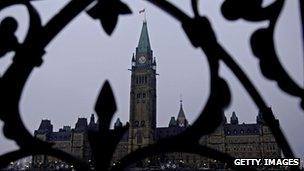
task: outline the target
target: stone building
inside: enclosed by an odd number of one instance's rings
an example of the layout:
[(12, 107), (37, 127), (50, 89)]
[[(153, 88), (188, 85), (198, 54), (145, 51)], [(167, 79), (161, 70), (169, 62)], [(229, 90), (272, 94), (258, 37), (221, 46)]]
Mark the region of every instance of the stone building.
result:
[[(138, 45), (131, 59), (132, 66), (131, 70), (130, 102), (129, 121), (130, 125), (129, 129), (123, 137), (118, 145), (113, 158), (114, 163), (129, 153), (143, 147), (153, 143), (160, 139), (178, 134), (185, 130), (189, 126), (183, 106), (182, 99), (180, 102), (180, 108), (176, 118), (172, 116), (167, 127), (156, 127), (156, 103), (157, 99), (156, 78), (156, 60), (153, 54), (148, 33), (147, 22), (144, 21), (142, 27)], [(273, 136), (263, 121), (261, 113), (257, 115), (256, 123), (251, 124), (239, 123), (237, 115), (233, 112), (228, 124), (226, 117), (224, 122), (218, 127), (216, 131), (209, 135), (201, 138), (200, 143), (207, 146), (232, 155), (233, 156), (243, 158), (281, 158), (281, 152)], [(38, 130), (35, 131), (35, 136), (43, 140), (54, 143), (56, 148), (61, 149), (87, 161), (92, 160), (92, 158), (87, 136), (86, 129), (98, 129), (98, 120), (96, 123), (93, 114), (88, 125), (86, 118), (79, 118), (73, 130), (67, 126), (64, 127), (57, 132), (53, 132), (53, 127), (49, 120), (42, 120)], [(190, 167), (207, 167), (212, 168), (215, 161), (191, 154), (183, 153), (172, 153), (159, 155), (158, 160), (158, 166), (162, 163), (181, 165), (186, 165)], [(53, 162), (53, 158), (47, 158), (43, 156), (37, 156), (33, 157), (33, 163)], [(114, 125), (114, 129), (123, 125), (118, 118)]]
[[(34, 132), (34, 136), (40, 139), (50, 143), (54, 144), (53, 147), (62, 150), (87, 161), (91, 160), (91, 151), (88, 140), (87, 129), (97, 129), (98, 125), (94, 120), (94, 115), (91, 115), (91, 120), (88, 126), (87, 118), (79, 118), (75, 125), (75, 126), (72, 130), (70, 126), (64, 126), (57, 132), (53, 132), (53, 126), (50, 120), (42, 120), (40, 125), (38, 129)], [(54, 164), (58, 162), (58, 159), (48, 156), (41, 155), (37, 156), (33, 156), (32, 160), (33, 160), (34, 167), (38, 167), (42, 165), (49, 164)]]

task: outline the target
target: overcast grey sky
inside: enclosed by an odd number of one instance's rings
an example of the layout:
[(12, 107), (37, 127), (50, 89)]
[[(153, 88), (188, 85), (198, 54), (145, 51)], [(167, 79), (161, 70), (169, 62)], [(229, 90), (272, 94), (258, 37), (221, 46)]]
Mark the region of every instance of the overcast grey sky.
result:
[[(126, 1), (133, 11), (133, 15), (121, 16), (117, 26), (112, 36), (107, 36), (101, 28), (98, 22), (92, 19), (84, 13), (80, 15), (61, 32), (47, 47), (43, 65), (39, 68), (35, 69), (27, 83), (23, 93), (20, 107), (23, 119), (28, 129), (32, 132), (37, 129), (42, 119), (51, 119), (55, 130), (64, 125), (70, 125), (74, 127), (78, 117), (89, 117), (93, 110), (96, 98), (104, 81), (108, 79), (113, 87), (117, 102), (118, 110), (115, 118), (119, 116), (123, 122), (128, 121), (129, 111), (129, 99), (130, 77), (131, 57), (137, 45), (141, 29), (143, 16), (138, 14), (139, 9), (146, 8), (149, 34), (152, 48), (157, 61), (157, 72), (161, 75), (157, 76), (157, 120), (158, 126), (167, 126), (171, 116), (176, 116), (179, 109), (179, 98), (181, 93), (183, 97), (186, 116), (192, 123), (206, 102), (209, 92), (209, 71), (205, 56), (199, 49), (193, 49), (178, 22), (157, 8), (143, 1)], [(302, 133), (302, 127), (304, 123), (304, 116), (298, 105), (299, 100), (280, 91), (274, 82), (266, 80), (260, 73), (258, 62), (252, 54), (248, 40), (255, 29), (266, 26), (268, 22), (251, 23), (241, 20), (230, 22), (226, 21), (221, 14), (220, 7), (222, 0), (205, 0), (200, 3), (201, 13), (209, 17), (216, 32), (217, 37), (223, 46), (237, 61), (246, 72), (273, 110), (298, 157), (304, 158), (304, 151)], [(277, 50), (281, 61), (297, 83), (303, 85), (303, 46), (301, 37), (298, 1), (287, 0), (275, 34)], [(228, 121), (233, 110), (237, 112), (240, 122), (253, 123), (258, 111), (247, 94), (237, 80), (225, 66), (221, 64), (221, 74), (228, 82), (232, 92), (233, 100), (230, 106), (226, 111)], [(68, 1), (64, 0), (46, 0), (33, 3), (40, 13), (44, 24)], [(28, 17), (25, 8), (21, 6), (7, 9), (0, 14), (0, 19), (12, 13), (21, 23), (17, 33), (20, 41), (24, 38), (27, 28)], [(7, 140), (0, 130), (0, 154), (16, 148), (13, 142)], [(1, 75), (12, 60), (13, 52), (0, 60)], [(170, 0), (191, 15), (190, 2), (182, 0), (176, 1)], [(272, 0), (266, 0), (265, 5), (272, 2)], [(0, 126), (4, 125), (0, 120)]]

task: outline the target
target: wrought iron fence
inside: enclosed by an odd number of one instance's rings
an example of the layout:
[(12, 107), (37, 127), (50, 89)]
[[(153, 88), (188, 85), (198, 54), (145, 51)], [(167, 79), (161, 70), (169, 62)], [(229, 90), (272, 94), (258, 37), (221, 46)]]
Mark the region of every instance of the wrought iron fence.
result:
[[(222, 121), (224, 116), (224, 110), (231, 101), (231, 95), (227, 82), (219, 76), (219, 61), (223, 62), (237, 78), (248, 93), (254, 103), (262, 112), (264, 120), (269, 127), (282, 151), (284, 156), (288, 158), (294, 158), (294, 154), (288, 142), (276, 120), (262, 97), (248, 77), (217, 40), (217, 38), (208, 18), (199, 14), (198, 0), (191, 0), (194, 17), (188, 15), (168, 1), (162, 0), (146, 0), (180, 22), (183, 30), (187, 35), (194, 48), (200, 48), (206, 54), (210, 70), (210, 95), (207, 103), (195, 122), (181, 134), (160, 140), (154, 144), (142, 148), (123, 157), (117, 165), (110, 167), (110, 162), (115, 149), (122, 136), (128, 128), (128, 124), (114, 132), (110, 131), (110, 122), (116, 110), (115, 99), (108, 81), (104, 84), (97, 100), (95, 110), (100, 120), (98, 132), (89, 131), (89, 141), (92, 149), (96, 170), (122, 170), (132, 163), (153, 155), (166, 152), (182, 152), (193, 153), (227, 163), (232, 168), (236, 170), (255, 170), (247, 167), (233, 165), (234, 158), (230, 155), (199, 144), (199, 138), (214, 131)], [(40, 67), (43, 62), (44, 49), (59, 32), (80, 13), (85, 12), (94, 19), (99, 20), (104, 31), (110, 36), (116, 26), (119, 16), (132, 13), (128, 5), (118, 0), (72, 0), (43, 26), (39, 15), (29, 0), (0, 0), (0, 10), (15, 5), (21, 5), (25, 6), (30, 17), (29, 28), (24, 42), (18, 43), (15, 33), (19, 23), (12, 17), (7, 17), (0, 22), (0, 55), (4, 56), (8, 51), (15, 51), (13, 62), (0, 78), (0, 118), (4, 123), (3, 132), (6, 137), (16, 142), (20, 149), (0, 156), (0, 168), (5, 168), (10, 162), (28, 156), (43, 154), (53, 156), (75, 166), (76, 170), (91, 170), (90, 165), (84, 161), (78, 159), (67, 153), (54, 148), (48, 143), (35, 138), (31, 134), (25, 127), (20, 117), (19, 103), (21, 94), (29, 76), (35, 67)], [(261, 71), (265, 78), (275, 81), (281, 90), (302, 100), (300, 106), (304, 109), (304, 89), (291, 78), (278, 60), (274, 43), (274, 31), (285, 0), (277, 0), (267, 7), (262, 7), (262, 0), (253, 0), (249, 1), (239, 0), (225, 0), (221, 7), (221, 12), (227, 20), (236, 20), (240, 18), (250, 22), (269, 21), (270, 25), (266, 28), (257, 29), (251, 36), (250, 44), (256, 58), (258, 58)], [(300, 0), (300, 7), (303, 11), (303, 1)], [(294, 166), (291, 170), (298, 170)]]

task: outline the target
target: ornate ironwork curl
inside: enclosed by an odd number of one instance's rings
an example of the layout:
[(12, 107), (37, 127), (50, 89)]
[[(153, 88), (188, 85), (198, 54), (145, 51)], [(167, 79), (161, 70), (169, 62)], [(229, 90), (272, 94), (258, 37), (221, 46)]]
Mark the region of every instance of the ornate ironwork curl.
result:
[[(217, 41), (216, 35), (208, 18), (199, 14), (198, 0), (191, 0), (194, 17), (189, 16), (172, 4), (163, 0), (146, 0), (178, 20), (193, 46), (201, 49), (206, 54), (210, 69), (211, 78), (210, 83), (211, 91), (206, 105), (195, 122), (181, 134), (173, 137), (162, 139), (155, 143), (127, 155), (115, 166), (111, 167), (110, 162), (115, 149), (124, 132), (128, 129), (128, 125), (111, 132), (109, 126), (116, 109), (115, 99), (110, 84), (106, 81), (97, 100), (95, 110), (101, 122), (98, 132), (89, 131), (89, 141), (91, 145), (95, 162), (95, 169), (100, 170), (122, 170), (132, 163), (163, 152), (189, 152), (212, 158), (226, 163), (232, 168), (239, 170), (245, 169), (249, 170), (253, 169), (233, 165), (233, 157), (229, 155), (198, 144), (201, 136), (211, 134), (223, 120), (225, 108), (230, 104), (231, 96), (228, 84), (224, 79), (219, 76), (219, 62), (222, 61), (238, 79), (252, 99), (256, 106), (261, 110), (266, 123), (270, 128), (285, 157), (293, 159), (294, 155), (288, 142), (281, 130), (271, 111), (255, 87), (244, 72), (233, 59)], [(72, 20), (79, 14), (84, 11), (93, 18), (99, 20), (106, 34), (111, 35), (116, 26), (119, 15), (129, 14), (132, 12), (127, 5), (119, 0), (72, 0), (45, 25), (41, 25), (40, 16), (28, 0), (1, 0), (0, 5), (0, 11), (6, 7), (18, 4), (26, 6), (30, 17), (29, 30), (23, 43), (18, 42), (14, 33), (18, 25), (14, 18), (8, 17), (0, 23), (0, 57), (11, 51), (15, 51), (14, 60), (0, 80), (0, 89), (2, 97), (0, 101), (0, 119), (5, 123), (3, 131), (6, 137), (15, 141), (21, 149), (0, 156), (0, 168), (4, 168), (11, 161), (30, 155), (42, 154), (54, 156), (73, 165), (79, 170), (90, 170), (89, 164), (82, 161), (65, 152), (53, 148), (52, 145), (34, 138), (25, 127), (20, 117), (19, 104), (23, 88), (34, 67), (40, 67), (43, 62), (42, 57), (45, 53), (44, 49), (57, 34)], [(241, 0), (225, 0), (221, 8), (224, 16), (229, 20), (234, 20), (241, 18), (251, 22), (269, 20), (271, 24), (266, 28), (259, 29), (251, 36), (251, 46), (255, 56), (260, 60), (260, 67), (263, 74), (267, 79), (276, 81), (283, 91), (301, 99), (301, 105), (304, 109), (304, 102), (303, 89), (292, 80), (279, 61), (275, 49), (273, 38), (273, 33), (279, 15), (284, 4), (284, 0), (277, 0), (272, 4), (264, 8), (261, 6), (262, 0), (245, 1)], [(267, 68), (270, 64), (274, 67), (270, 70)], [(88, 8), (93, 3), (93, 7)]]

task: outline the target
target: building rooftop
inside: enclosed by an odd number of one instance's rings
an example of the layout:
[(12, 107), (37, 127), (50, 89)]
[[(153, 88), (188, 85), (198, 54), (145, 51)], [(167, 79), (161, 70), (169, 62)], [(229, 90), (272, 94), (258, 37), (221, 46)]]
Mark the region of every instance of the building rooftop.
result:
[(261, 133), (260, 130), (260, 125), (258, 124), (248, 124), (242, 123), (244, 124), (225, 124), (224, 127), (224, 131), (225, 135), (259, 135)]

